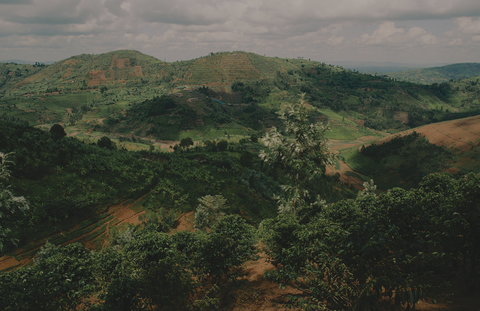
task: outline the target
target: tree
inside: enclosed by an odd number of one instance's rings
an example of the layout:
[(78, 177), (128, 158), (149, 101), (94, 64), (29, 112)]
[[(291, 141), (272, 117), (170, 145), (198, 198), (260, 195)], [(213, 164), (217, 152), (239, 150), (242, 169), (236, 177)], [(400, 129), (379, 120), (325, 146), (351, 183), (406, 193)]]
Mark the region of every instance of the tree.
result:
[(222, 140), (217, 143), (217, 147), (219, 151), (223, 151), (227, 150), (228, 146), (228, 142), (226, 140)]
[(97, 141), (97, 145), (102, 148), (111, 149), (109, 150), (115, 149), (115, 143), (110, 140), (110, 138), (103, 136)]
[(330, 128), (319, 122), (313, 124), (309, 122), (309, 117), (312, 109), (308, 107), (304, 100), (304, 94), (302, 94), (299, 104), (291, 104), (287, 106), (285, 110), (279, 112), (279, 117), (283, 122), (285, 126), (285, 134), (281, 134), (274, 126), (269, 134), (268, 132), (262, 140), (268, 150), (259, 152), (261, 159), (273, 166), (278, 166), (285, 170), (288, 176), (292, 181), (292, 185), (283, 185), (282, 188), (285, 193), (284, 197), (278, 199), (280, 204), (279, 209), (280, 212), (293, 212), (294, 217), (299, 206), (304, 205), (305, 199), (308, 194), (306, 190), (302, 188), (301, 181), (305, 179), (311, 180), (314, 176), (325, 172), (325, 165), (332, 164), (335, 157), (329, 150), (327, 145), (328, 141), (324, 133)]
[(180, 147), (185, 148), (183, 149), (187, 149), (189, 146), (193, 146), (194, 144), (193, 140), (189, 137), (185, 137), (187, 138), (183, 138), (180, 143)]
[(240, 267), (247, 261), (253, 259), (257, 252), (255, 245), (257, 241), (255, 235), (255, 230), (251, 225), (247, 224), (245, 220), (238, 215), (228, 215), (218, 221), (207, 235), (204, 235), (204, 239), (200, 239), (200, 246), (198, 249), (201, 266), (210, 276), (217, 278), (230, 271)]
[(9, 180), (11, 176), (11, 173), (9, 169), (9, 165), (15, 163), (9, 159), (12, 153), (5, 154), (0, 151), (0, 251), (2, 251), (6, 240), (15, 244), (16, 240), (10, 237), (11, 230), (3, 227), (12, 214), (18, 211), (22, 211), (23, 212), (29, 209), (29, 205), (26, 199), (22, 196), (18, 197), (13, 194), (9, 189)]
[(55, 124), (51, 127), (50, 132), (50, 133), (55, 141), (59, 140), (66, 136), (66, 133), (64, 129), (61, 125), (57, 124)]
[(208, 152), (209, 151), (214, 152), (218, 150), (217, 147), (217, 145), (215, 141), (209, 140), (205, 140), (207, 141), (204, 141), (205, 146)]
[(226, 215), (221, 211), (229, 207), (225, 205), (226, 199), (221, 195), (217, 195), (213, 196), (207, 195), (198, 199), (200, 203), (197, 208), (195, 215), (194, 226), (200, 230), (204, 230), (213, 226), (214, 222)]
[(360, 191), (358, 194), (359, 197), (364, 197), (370, 195), (374, 195), (375, 197), (375, 191), (377, 187), (374, 183), (373, 179), (372, 179), (368, 182), (364, 182), (363, 184), (364, 190)]

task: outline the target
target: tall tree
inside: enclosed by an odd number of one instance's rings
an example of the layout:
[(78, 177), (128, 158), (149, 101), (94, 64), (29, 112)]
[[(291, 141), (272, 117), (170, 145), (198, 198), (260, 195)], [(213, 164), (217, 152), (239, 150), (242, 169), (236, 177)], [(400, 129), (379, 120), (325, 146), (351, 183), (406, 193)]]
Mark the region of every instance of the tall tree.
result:
[(311, 180), (315, 176), (325, 172), (325, 166), (332, 163), (335, 157), (328, 149), (328, 140), (324, 133), (330, 128), (320, 122), (310, 124), (309, 117), (313, 109), (308, 106), (304, 100), (304, 93), (298, 103), (288, 105), (285, 110), (279, 112), (279, 117), (283, 122), (285, 126), (284, 135), (275, 127), (261, 139), (268, 149), (260, 152), (260, 157), (266, 162), (272, 165), (276, 165), (284, 169), (288, 176), (292, 180), (291, 184), (282, 186), (285, 194), (283, 197), (279, 197), (279, 212), (293, 212), (294, 217), (299, 206), (305, 203), (305, 199), (308, 194), (301, 184), (302, 180), (307, 179)]
[(18, 211), (26, 211), (29, 207), (27, 200), (22, 196), (18, 197), (13, 194), (9, 189), (10, 188), (9, 181), (11, 174), (9, 167), (10, 164), (13, 164), (13, 161), (9, 160), (11, 153), (7, 154), (0, 152), (0, 251), (3, 251), (4, 243), (7, 241), (15, 243), (14, 239), (10, 237), (11, 230), (4, 227), (7, 219), (9, 219), (11, 215)]

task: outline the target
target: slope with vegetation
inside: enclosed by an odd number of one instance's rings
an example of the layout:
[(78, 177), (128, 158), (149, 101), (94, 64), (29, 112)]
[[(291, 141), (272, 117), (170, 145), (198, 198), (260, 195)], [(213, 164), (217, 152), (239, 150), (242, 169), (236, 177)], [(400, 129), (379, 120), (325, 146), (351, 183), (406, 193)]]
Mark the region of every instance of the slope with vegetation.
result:
[[(17, 179), (12, 184), (12, 190), (30, 200), (30, 209), (7, 223), (17, 233), (48, 221), (50, 227), (79, 216), (78, 211), (102, 215), (102, 206), (109, 202), (104, 186), (122, 190), (111, 198), (139, 198), (147, 211), (140, 225), (111, 229), (107, 244), (97, 247), (98, 252), (91, 252), (80, 243), (56, 247), (63, 242), (46, 243), (36, 255), (33, 265), (0, 274), (1, 308), (7, 310), (30, 309), (147, 310), (156, 307), (166, 310), (208, 310), (214, 308), (232, 308), (231, 297), (240, 294), (239, 289), (253, 301), (255, 292), (248, 293), (248, 281), (240, 273), (245, 262), (256, 259), (258, 236), (265, 247), (264, 252), (275, 268), (265, 273), (266, 279), (297, 290), (280, 304), (310, 310), (368, 310), (396, 305), (411, 309), (422, 299), (434, 301), (449, 284), (438, 285), (446, 271), (462, 269), (464, 281), (473, 286), (480, 278), (478, 248), (480, 175), (471, 173), (459, 179), (440, 174), (426, 176), (417, 188), (406, 190), (395, 188), (376, 196), (374, 183), (365, 183), (365, 188), (355, 199), (346, 191), (333, 190), (342, 186), (323, 174), (326, 165), (331, 159), (325, 144), (324, 128), (310, 125), (309, 108), (303, 102), (288, 107), (283, 117), (285, 133), (274, 131), (263, 140), (267, 148), (263, 157), (268, 165), (262, 165), (239, 145), (209, 142), (203, 147), (192, 147), (187, 141), (173, 153), (135, 153), (84, 144), (72, 138), (65, 137), (57, 125), (50, 133), (4, 121), (2, 131), (9, 134), (1, 143), (1, 149), (17, 154), (12, 172)], [(195, 215), (196, 232), (169, 232), (176, 211), (190, 210), (198, 200), (200, 204)], [(81, 198), (72, 185), (85, 183), (86, 201), (73, 205)], [(276, 204), (280, 214), (258, 214), (261, 210), (274, 211)], [(405, 137), (408, 143), (418, 141), (418, 134)], [(271, 200), (272, 194), (277, 194), (277, 203)], [(260, 225), (258, 232), (249, 222)], [(58, 190), (39, 189), (45, 185)], [(57, 198), (58, 205), (48, 205)], [(23, 150), (22, 158), (18, 156), (18, 150)], [(209, 193), (222, 193), (212, 197)]]
[[(296, 100), (301, 93), (306, 93), (306, 102), (318, 108), (320, 118), (332, 120), (333, 132), (329, 138), (353, 139), (373, 133), (364, 127), (376, 130), (394, 132), (450, 118), (460, 117), (478, 111), (478, 88), (474, 81), (469, 85), (446, 83), (427, 86), (397, 81), (383, 76), (372, 76), (310, 60), (266, 57), (240, 51), (216, 53), (193, 60), (167, 63), (135, 51), (122, 50), (98, 55), (82, 54), (21, 75), (22, 79), (1, 86), (0, 113), (38, 125), (45, 124), (50, 126), (58, 121), (65, 126), (69, 134), (95, 140), (104, 135), (117, 138), (134, 134), (144, 138), (151, 134), (151, 138), (180, 140), (186, 131), (194, 131), (194, 140), (200, 140), (210, 132), (238, 135), (241, 128), (257, 132), (279, 124), (274, 113), (282, 107), (282, 103)], [(177, 105), (169, 114), (155, 115), (146, 115), (135, 112), (154, 98), (178, 92)], [(174, 120), (181, 115), (189, 117), (189, 122)], [(120, 134), (114, 125), (122, 122)], [(159, 128), (153, 123), (162, 124), (170, 128)], [(124, 120), (125, 116), (132, 115), (133, 120)], [(180, 123), (188, 126), (170, 126)]]
[[(438, 286), (446, 271), (459, 271), (456, 276), (473, 288), (479, 279), (478, 232), (480, 177), (466, 168), (454, 175), (430, 173), (448, 169), (457, 153), (432, 144), (416, 132), (359, 149), (358, 144), (396, 131), (477, 112), (477, 85), (473, 79), (425, 86), (355, 72), (303, 59), (283, 59), (242, 52), (215, 53), (195, 60), (166, 63), (134, 51), (117, 51), (99, 55), (80, 55), (26, 74), (26, 78), (4, 83), (0, 100), (0, 152), (13, 162), (2, 161), (1, 168), (8, 168), (13, 178), (2, 180), (0, 203), (23, 202), (29, 206), (11, 207), (16, 212), (0, 219), (0, 241), (4, 246), (0, 265), (8, 270), (0, 274), (0, 307), (6, 310), (51, 309), (122, 310), (142, 309), (191, 310), (232, 309), (244, 296), (248, 302), (260, 299), (243, 267), (261, 257), (272, 264), (264, 276), (270, 283), (290, 288), (277, 304), (309, 310), (369, 310), (396, 305), (411, 309), (422, 299), (434, 300), (449, 284)], [(358, 194), (336, 174), (327, 174), (326, 166), (337, 168), (344, 158), (365, 176), (376, 178), (383, 193), (376, 195), (374, 182), (367, 182)], [(186, 215), (193, 217), (190, 232), (173, 230)], [(339, 154), (330, 153), (328, 139), (335, 144), (356, 146)], [(459, 128), (476, 119), (455, 120)], [(471, 142), (469, 152), (476, 152), (478, 142)]]

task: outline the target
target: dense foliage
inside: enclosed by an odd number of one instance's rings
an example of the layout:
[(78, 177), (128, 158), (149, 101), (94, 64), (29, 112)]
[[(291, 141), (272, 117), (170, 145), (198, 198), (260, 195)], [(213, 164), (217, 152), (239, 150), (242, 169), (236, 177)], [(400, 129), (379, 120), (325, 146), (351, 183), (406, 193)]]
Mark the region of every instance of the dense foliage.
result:
[[(352, 160), (355, 164), (355, 170), (372, 177), (376, 181), (387, 179), (392, 176), (397, 176), (401, 178), (403, 187), (407, 188), (415, 186), (428, 174), (443, 171), (448, 167), (448, 162), (454, 158), (454, 154), (450, 149), (432, 144), (424, 137), (415, 131), (410, 134), (402, 136), (396, 136), (387, 142), (374, 144), (366, 147), (362, 147), (359, 153)], [(386, 188), (382, 184), (382, 189), (386, 190)]]
[[(14, 152), (12, 158), (15, 163), (11, 168), (14, 179), (12, 179), (12, 190), (16, 195), (23, 196), (31, 202), (31, 208), (24, 213), (15, 213), (5, 228), (12, 228), (13, 237), (27, 242), (33, 234), (50, 234), (65, 229), (79, 221), (105, 211), (108, 206), (127, 200), (134, 200), (143, 197), (145, 208), (158, 212), (160, 208), (171, 210), (178, 215), (182, 212), (194, 209), (202, 196), (221, 194), (230, 201), (226, 214), (243, 212), (254, 223), (258, 223), (265, 218), (272, 217), (277, 213), (272, 196), (280, 190), (278, 181), (287, 178), (284, 171), (262, 166), (258, 158), (245, 151), (241, 145), (222, 146), (212, 142), (214, 149), (208, 146), (182, 149), (172, 153), (130, 152), (115, 149), (114, 145), (107, 136), (98, 141), (99, 146), (83, 143), (71, 137), (57, 138), (51, 133), (22, 124), (16, 124), (9, 122), (0, 122), (0, 152)], [(330, 190), (337, 183), (329, 177), (324, 176), (317, 179), (317, 185), (312, 190), (314, 195), (321, 194), (331, 201), (337, 200), (350, 193)]]
[(480, 174), (470, 174), (457, 180), (447, 174), (435, 174), (424, 178), (418, 189), (406, 190), (395, 188), (376, 196), (372, 194), (328, 205), (306, 209), (300, 212), (300, 220), (284, 215), (265, 221), (261, 225), (267, 252), (278, 269), (270, 272), (266, 277), (284, 284), (290, 284), (301, 289), (306, 293), (305, 300), (297, 302), (307, 308), (319, 308), (323, 305), (333, 309), (356, 310), (372, 310), (382, 297), (395, 298), (396, 304), (414, 306), (418, 299), (425, 297), (436, 275), (463, 264), (469, 282), (477, 282), (480, 276), (478, 251), (480, 247), (478, 233), (480, 198)]
[(227, 277), (256, 254), (254, 228), (246, 223), (241, 217), (232, 215), (222, 218), (214, 225), (209, 233), (199, 231), (194, 233), (184, 232), (171, 235), (146, 228), (127, 231), (111, 242), (115, 245), (98, 252), (89, 251), (79, 243), (56, 247), (48, 243), (44, 246), (35, 259), (34, 266), (0, 274), (0, 309), (5, 310), (73, 310), (82, 304), (83, 309), (94, 310), (150, 310), (154, 306), (159, 306), (163, 310), (207, 310), (200, 306), (217, 307), (221, 299), (208, 293), (215, 291), (214, 281), (223, 276)]

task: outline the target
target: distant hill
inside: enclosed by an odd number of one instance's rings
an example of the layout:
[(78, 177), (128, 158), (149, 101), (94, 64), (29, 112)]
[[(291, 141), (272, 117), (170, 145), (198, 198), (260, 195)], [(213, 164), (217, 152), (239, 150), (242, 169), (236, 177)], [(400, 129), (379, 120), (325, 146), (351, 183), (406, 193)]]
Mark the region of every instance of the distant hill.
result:
[(16, 60), (0, 60), (0, 63), (9, 63), (24, 64), (35, 65), (33, 64), (39, 63), (43, 64), (48, 65), (55, 63), (55, 61), (51, 61), (39, 62), (34, 61)]
[(475, 77), (480, 75), (480, 63), (458, 63), (439, 67), (417, 69), (412, 69), (404, 71), (388, 73), (388, 76), (394, 78), (415, 83), (426, 84), (440, 83), (447, 82), (451, 80), (461, 79)]
[(361, 61), (335, 61), (330, 64), (341, 66), (344, 68), (370, 74), (379, 74), (393, 72), (404, 71), (414, 69), (429, 67), (436, 67), (445, 65), (447, 64), (437, 63), (422, 64), (414, 63), (386, 62)]

